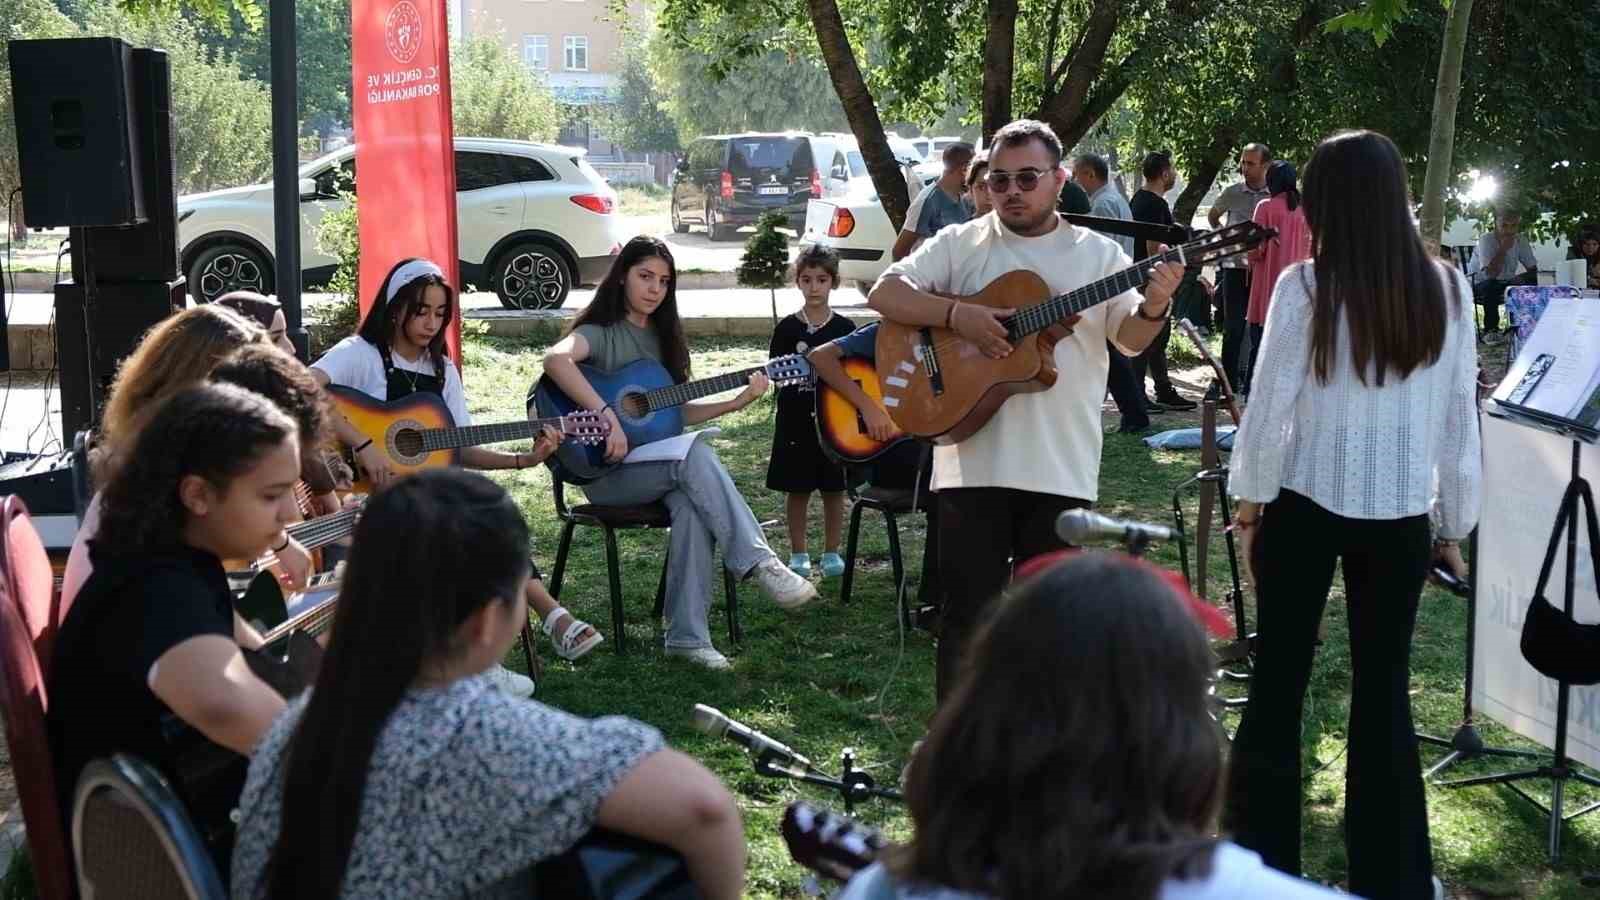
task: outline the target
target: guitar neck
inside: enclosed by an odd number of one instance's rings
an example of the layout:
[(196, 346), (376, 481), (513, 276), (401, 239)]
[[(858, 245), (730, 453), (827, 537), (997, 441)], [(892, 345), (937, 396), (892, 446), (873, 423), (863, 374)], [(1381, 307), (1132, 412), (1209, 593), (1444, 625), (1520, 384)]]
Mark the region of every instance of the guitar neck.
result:
[(764, 365), (725, 373), (707, 378), (648, 391), (644, 395), (649, 411), (677, 406), (698, 399), (745, 386), (753, 373), (764, 371)]
[(357, 507), (286, 527), (286, 532), (308, 550), (318, 548), (339, 540), (351, 534), (360, 511)]
[(431, 452), (532, 438), (536, 436), (547, 426), (564, 429), (564, 420), (560, 417), (517, 421), (458, 427), (426, 429), (420, 431), (424, 451)]
[[(337, 603), (337, 597), (327, 601), (286, 620), (262, 635), (263, 646), (269, 646), (296, 631), (302, 631), (314, 637), (321, 634), (331, 626)], [(325, 589), (329, 586), (325, 583), (312, 589)]]
[(1142, 287), (1148, 279), (1147, 274), (1150, 268), (1162, 262), (1182, 262), (1182, 254), (1176, 249), (1139, 262), (1135, 265), (1074, 290), (1018, 311), (1007, 323), (1008, 339), (1013, 344), (1025, 337), (1071, 316), (1079, 314), (1122, 293)]

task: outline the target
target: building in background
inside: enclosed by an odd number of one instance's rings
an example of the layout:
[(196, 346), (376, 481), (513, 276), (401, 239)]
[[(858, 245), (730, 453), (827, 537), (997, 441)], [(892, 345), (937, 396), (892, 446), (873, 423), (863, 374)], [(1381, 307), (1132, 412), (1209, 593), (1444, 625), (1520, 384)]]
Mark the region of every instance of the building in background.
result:
[[(615, 101), (619, 90), (623, 23), (612, 18), (608, 0), (451, 0), (452, 18), (460, 23), (455, 37), (469, 37), (474, 30), (500, 29), (528, 68), (543, 76), (558, 102), (569, 106), (592, 107)], [(559, 135), (560, 142), (589, 149), (591, 161), (622, 160), (624, 154), (610, 143), (589, 118), (580, 115)], [(636, 6), (629, 4), (631, 16)]]

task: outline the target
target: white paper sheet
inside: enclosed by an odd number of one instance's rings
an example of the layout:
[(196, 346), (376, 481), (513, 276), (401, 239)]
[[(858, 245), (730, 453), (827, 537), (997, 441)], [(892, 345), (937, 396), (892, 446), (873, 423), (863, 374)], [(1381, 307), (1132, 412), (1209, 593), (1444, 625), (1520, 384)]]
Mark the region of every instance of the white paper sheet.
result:
[(665, 461), (682, 461), (700, 436), (720, 433), (720, 429), (714, 426), (694, 431), (685, 432), (674, 437), (657, 441), (634, 448), (624, 457), (623, 464)]
[(1547, 353), (1555, 358), (1547, 371), (1521, 404), (1562, 418), (1576, 418), (1600, 384), (1600, 304), (1581, 297), (1559, 297), (1551, 299), (1533, 332), (1494, 394), (1495, 401), (1506, 401), (1538, 357)]

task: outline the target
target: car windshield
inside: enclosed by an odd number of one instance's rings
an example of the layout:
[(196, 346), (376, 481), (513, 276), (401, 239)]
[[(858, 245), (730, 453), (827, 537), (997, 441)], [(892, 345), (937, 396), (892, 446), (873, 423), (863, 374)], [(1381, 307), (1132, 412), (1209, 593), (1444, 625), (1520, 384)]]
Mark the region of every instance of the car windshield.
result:
[(851, 177), (860, 177), (867, 173), (863, 158), (859, 151), (851, 151), (846, 154), (846, 157)]
[(803, 138), (737, 138), (732, 141), (733, 147), (729, 167), (732, 175), (747, 177), (763, 169), (778, 169), (786, 177), (809, 174), (809, 168), (803, 157), (808, 148)]

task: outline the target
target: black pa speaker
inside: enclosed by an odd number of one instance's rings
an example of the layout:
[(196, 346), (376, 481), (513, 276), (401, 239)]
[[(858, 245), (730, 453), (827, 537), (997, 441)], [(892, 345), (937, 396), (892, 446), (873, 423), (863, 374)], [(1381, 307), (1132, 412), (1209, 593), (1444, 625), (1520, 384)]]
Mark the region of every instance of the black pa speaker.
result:
[(147, 330), (185, 305), (186, 296), (185, 282), (181, 278), (168, 281), (97, 283), (91, 304), (87, 304), (82, 284), (60, 281), (55, 288), (56, 363), (60, 376), (63, 433), (70, 434), (93, 427), (118, 366), (134, 349)]
[(21, 181), (28, 224), (37, 227), (123, 226), (144, 223), (148, 218), (142, 175), (133, 87), (136, 78), (130, 45), (116, 38), (65, 38), (10, 41), (9, 51)]
[[(73, 253), (74, 264), (87, 257), (98, 281), (167, 281), (179, 276), (173, 122), (169, 58), (164, 50), (138, 48), (132, 51), (130, 96), (135, 118), (135, 148), (147, 221), (131, 226), (104, 228), (84, 228), (73, 232), (74, 241), (83, 243), (84, 256)], [(74, 281), (85, 282), (88, 276), (74, 267)]]

